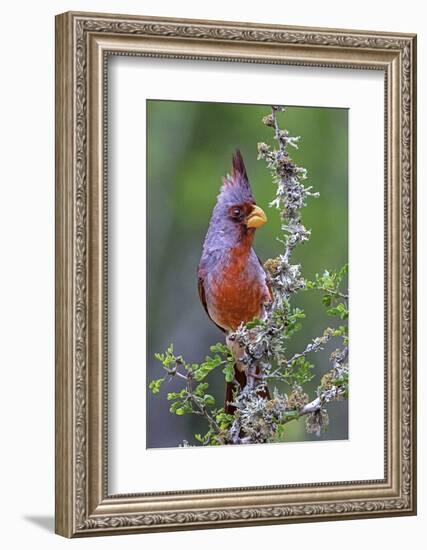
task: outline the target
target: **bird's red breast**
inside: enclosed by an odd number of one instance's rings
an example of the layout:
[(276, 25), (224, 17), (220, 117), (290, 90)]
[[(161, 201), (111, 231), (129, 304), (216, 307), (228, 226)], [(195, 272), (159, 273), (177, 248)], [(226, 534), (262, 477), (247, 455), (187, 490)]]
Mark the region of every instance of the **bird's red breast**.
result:
[(249, 252), (244, 242), (241, 245), (232, 249), (226, 259), (218, 269), (214, 270), (208, 280), (205, 290), (208, 313), (214, 322), (226, 331), (235, 330), (241, 324), (262, 316), (264, 305), (272, 299), (266, 282), (264, 273), (259, 269), (260, 265), (253, 265), (253, 259), (248, 258)]

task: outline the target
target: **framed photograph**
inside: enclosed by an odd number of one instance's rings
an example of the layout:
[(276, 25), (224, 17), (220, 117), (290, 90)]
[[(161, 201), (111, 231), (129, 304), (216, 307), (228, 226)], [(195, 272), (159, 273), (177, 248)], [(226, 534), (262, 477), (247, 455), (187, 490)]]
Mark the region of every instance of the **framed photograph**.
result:
[(416, 514), (416, 217), (416, 36), (407, 34), (67, 12), (56, 17), (56, 533), (68, 537), (406, 515)]

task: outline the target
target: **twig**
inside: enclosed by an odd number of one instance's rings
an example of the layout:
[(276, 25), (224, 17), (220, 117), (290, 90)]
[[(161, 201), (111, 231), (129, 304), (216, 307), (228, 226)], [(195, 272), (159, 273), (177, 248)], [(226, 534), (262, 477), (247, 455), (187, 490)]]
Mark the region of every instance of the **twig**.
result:
[(317, 290), (328, 293), (329, 294), (334, 296), (338, 296), (346, 300), (348, 300), (349, 297), (348, 294), (341, 293), (341, 292), (330, 289), (323, 287), (314, 287), (313, 290)]
[[(309, 403), (303, 406), (298, 412), (298, 417), (317, 412), (322, 408), (324, 404), (329, 402), (338, 398), (342, 395), (343, 391), (339, 386), (333, 386), (332, 388), (328, 389), (323, 392), (315, 399)], [(340, 369), (347, 362), (348, 354), (348, 348), (346, 345), (336, 356), (332, 368), (335, 369)]]
[(284, 376), (282, 372), (283, 368), (286, 368), (299, 358), (307, 356), (310, 353), (315, 353), (324, 349), (324, 345), (329, 341), (332, 336), (332, 331), (330, 332), (327, 331), (322, 337), (318, 337), (312, 340), (306, 347), (302, 352), (296, 353), (290, 359), (283, 362), (280, 367), (276, 369), (272, 372), (264, 377), (264, 379), (274, 379), (272, 378), (280, 379)]
[(187, 384), (188, 397), (195, 406), (197, 407), (198, 411), (194, 411), (193, 410), (194, 414), (198, 414), (205, 417), (209, 424), (216, 434), (220, 433), (220, 429), (216, 421), (210, 414), (205, 405), (201, 403), (197, 396), (193, 392), (193, 379), (191, 376), (187, 376), (179, 372), (176, 365), (174, 369), (166, 369), (171, 377), (176, 376), (180, 378), (185, 380)]

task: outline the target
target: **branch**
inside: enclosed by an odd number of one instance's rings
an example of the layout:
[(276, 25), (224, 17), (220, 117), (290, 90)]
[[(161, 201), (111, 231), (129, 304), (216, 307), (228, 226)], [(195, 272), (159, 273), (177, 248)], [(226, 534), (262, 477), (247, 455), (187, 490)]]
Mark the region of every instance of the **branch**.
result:
[(332, 329), (327, 329), (322, 337), (318, 337), (312, 340), (306, 347), (302, 352), (296, 353), (288, 360), (284, 361), (285, 367), (283, 364), (278, 368), (264, 377), (264, 379), (283, 379), (282, 369), (291, 366), (293, 362), (302, 357), (306, 357), (310, 353), (315, 353), (319, 351), (324, 349), (324, 345), (331, 339), (333, 333)]
[[(300, 408), (293, 417), (288, 419), (285, 423), (303, 416), (308, 416), (306, 426), (308, 432), (319, 435), (324, 427), (329, 421), (328, 415), (323, 406), (332, 401), (337, 401), (343, 398), (348, 390), (346, 383), (342, 385), (333, 385), (329, 388), (325, 389), (319, 394), (317, 398), (306, 404)], [(342, 375), (348, 358), (348, 347), (344, 347), (341, 351), (337, 351), (332, 355), (334, 363), (332, 368), (338, 375)]]
[[(311, 402), (305, 405), (299, 412), (300, 416), (308, 414), (315, 412), (321, 408), (324, 404), (336, 399), (340, 397), (343, 393), (339, 386), (333, 386), (332, 388), (328, 389), (323, 392), (315, 399)], [(348, 356), (348, 347), (344, 347), (342, 351), (336, 354), (332, 369), (339, 370), (346, 364)]]
[(325, 292), (331, 295), (340, 297), (345, 300), (348, 300), (349, 297), (348, 294), (340, 293), (342, 292), (337, 291), (323, 287), (316, 287), (312, 289), (315, 290), (317, 290)]

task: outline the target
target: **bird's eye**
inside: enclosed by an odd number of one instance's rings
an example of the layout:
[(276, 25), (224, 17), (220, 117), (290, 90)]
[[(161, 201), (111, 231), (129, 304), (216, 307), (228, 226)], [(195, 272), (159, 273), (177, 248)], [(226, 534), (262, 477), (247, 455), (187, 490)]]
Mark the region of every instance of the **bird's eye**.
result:
[(239, 208), (234, 208), (233, 211), (233, 216), (235, 217), (239, 217), (241, 214), (241, 209)]

